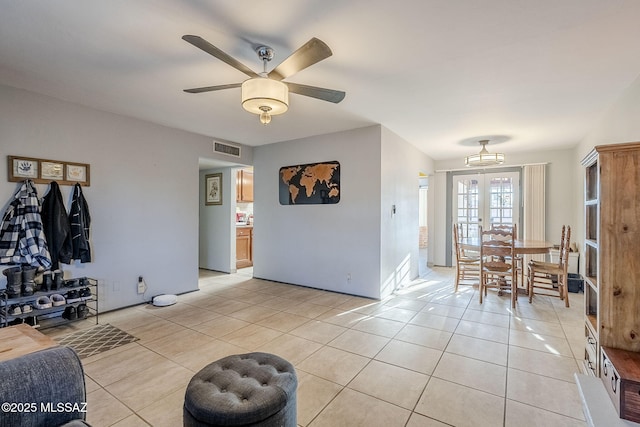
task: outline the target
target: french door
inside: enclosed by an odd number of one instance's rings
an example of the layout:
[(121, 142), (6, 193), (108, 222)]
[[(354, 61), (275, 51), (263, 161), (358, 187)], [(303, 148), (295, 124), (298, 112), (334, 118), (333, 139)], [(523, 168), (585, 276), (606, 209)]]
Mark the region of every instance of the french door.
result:
[(518, 172), (498, 172), (472, 175), (453, 175), (453, 193), (452, 202), (453, 222), (460, 223), (463, 237), (478, 237), (478, 226), (480, 225), (486, 230), (494, 225), (505, 224), (519, 224), (520, 188)]

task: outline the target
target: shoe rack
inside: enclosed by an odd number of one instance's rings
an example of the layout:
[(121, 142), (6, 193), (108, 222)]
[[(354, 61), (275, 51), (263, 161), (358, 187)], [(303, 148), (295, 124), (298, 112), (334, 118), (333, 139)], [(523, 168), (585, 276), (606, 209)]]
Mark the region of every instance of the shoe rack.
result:
[(96, 324), (98, 323), (98, 280), (91, 278), (83, 277), (61, 280), (58, 284), (54, 285), (55, 289), (44, 290), (41, 288), (30, 295), (24, 295), (8, 297), (6, 290), (0, 291), (0, 327), (5, 327), (25, 323), (35, 328), (45, 329), (67, 323), (90, 318), (94, 319)]

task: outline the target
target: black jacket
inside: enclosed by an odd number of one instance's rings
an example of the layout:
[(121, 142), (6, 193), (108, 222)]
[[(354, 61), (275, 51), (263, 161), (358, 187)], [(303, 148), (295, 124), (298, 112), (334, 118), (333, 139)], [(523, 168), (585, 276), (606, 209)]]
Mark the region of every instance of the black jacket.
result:
[(43, 200), (41, 216), (43, 225), (43, 228), (51, 258), (52, 264), (51, 269), (59, 269), (59, 261), (68, 265), (71, 261), (72, 248), (71, 243), (71, 228), (59, 187), (56, 181), (51, 182), (49, 191)]
[(76, 183), (74, 189), (71, 207), (69, 217), (69, 221), (71, 225), (72, 245), (72, 259), (79, 260), (83, 263), (91, 262), (91, 253), (89, 240), (90, 238), (90, 228), (91, 218), (89, 212), (88, 206), (82, 192), (80, 184)]

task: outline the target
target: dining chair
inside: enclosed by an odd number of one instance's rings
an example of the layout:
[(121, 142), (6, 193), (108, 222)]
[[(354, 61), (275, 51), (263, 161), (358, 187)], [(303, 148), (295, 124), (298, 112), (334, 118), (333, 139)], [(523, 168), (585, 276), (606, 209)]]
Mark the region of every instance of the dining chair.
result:
[(517, 297), (517, 281), (515, 259), (515, 231), (512, 227), (510, 230), (504, 229), (492, 229), (484, 231), (480, 227), (480, 284), (479, 291), (480, 303), (483, 304), (483, 297), (487, 295), (487, 288), (497, 288), (499, 293), (505, 289), (510, 290), (512, 307), (515, 308)]
[[(518, 279), (519, 277), (519, 282), (524, 288), (525, 284), (524, 277), (524, 257), (521, 255), (515, 255), (516, 275)], [(493, 224), (491, 228), (493, 229), (511, 231), (512, 229), (516, 240), (518, 238), (517, 225), (516, 223), (512, 224)]]
[[(565, 301), (567, 309), (570, 305), (568, 295), (568, 260), (570, 249), (571, 226), (563, 226), (562, 231), (559, 255), (559, 259), (557, 263), (551, 262), (541, 262), (532, 260), (528, 264), (528, 268), (527, 289), (529, 297), (529, 301), (531, 304), (536, 289), (540, 289), (539, 295), (556, 296)], [(554, 279), (558, 280), (554, 285)]]
[(459, 284), (463, 281), (471, 281), (471, 283), (465, 283), (467, 284), (474, 285), (479, 283), (480, 259), (479, 253), (476, 251), (470, 251), (466, 249), (464, 245), (462, 228), (460, 224), (454, 222), (453, 227), (453, 237), (455, 249), (456, 265), (456, 275), (454, 292), (457, 292)]

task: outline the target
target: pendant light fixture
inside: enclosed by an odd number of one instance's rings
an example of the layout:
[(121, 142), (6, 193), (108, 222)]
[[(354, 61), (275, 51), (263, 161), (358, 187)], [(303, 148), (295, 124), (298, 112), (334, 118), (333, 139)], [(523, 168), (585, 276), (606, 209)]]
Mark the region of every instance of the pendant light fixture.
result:
[(259, 46), (256, 50), (257, 54), (263, 62), (263, 72), (257, 77), (251, 78), (243, 82), (241, 87), (242, 103), (242, 107), (247, 111), (259, 115), (260, 122), (265, 125), (271, 122), (271, 116), (285, 113), (288, 109), (289, 99), (289, 90), (287, 85), (281, 81), (269, 78), (266, 70), (267, 64), (273, 57), (274, 53), (273, 49), (267, 46)]
[(491, 166), (504, 164), (505, 158), (504, 153), (489, 153), (485, 146), (489, 143), (489, 140), (480, 140), (479, 143), (482, 147), (481, 151), (477, 154), (472, 155), (465, 157), (465, 165), (468, 167)]
[(243, 82), (241, 87), (242, 95), (242, 107), (247, 111), (259, 115), (261, 123), (268, 124), (271, 120), (271, 116), (285, 113), (288, 109), (289, 98), (288, 97), (288, 89), (287, 85), (279, 81), (263, 77), (254, 77)]

